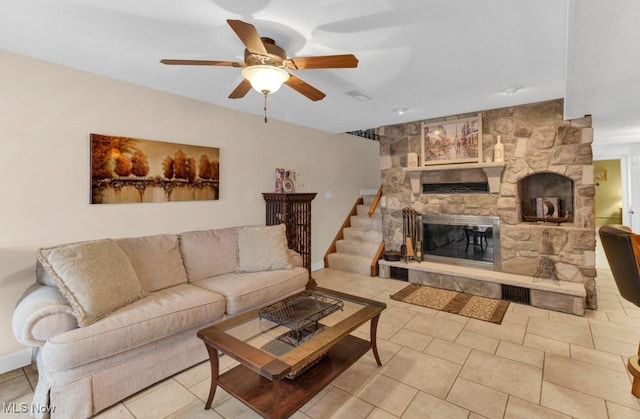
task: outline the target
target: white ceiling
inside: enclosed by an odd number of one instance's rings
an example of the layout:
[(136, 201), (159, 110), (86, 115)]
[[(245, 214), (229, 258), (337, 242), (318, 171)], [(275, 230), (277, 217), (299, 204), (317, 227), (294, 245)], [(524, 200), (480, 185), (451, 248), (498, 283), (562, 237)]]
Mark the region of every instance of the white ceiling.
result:
[[(226, 19), (238, 19), (254, 24), (261, 36), (272, 37), (292, 57), (352, 53), (361, 61), (357, 69), (301, 70), (295, 74), (327, 94), (325, 99), (314, 103), (286, 86), (269, 97), (268, 114), (272, 118), (331, 132), (340, 132), (565, 97), (565, 117), (573, 118), (592, 113), (598, 142), (640, 141), (640, 11), (638, 0), (179, 0), (1, 0), (0, 5), (0, 48), (118, 79), (259, 115), (263, 113), (263, 97), (252, 90), (244, 99), (232, 100), (226, 97), (241, 80), (240, 68), (224, 67), (165, 66), (158, 62), (163, 58), (242, 61), (244, 46), (226, 23)], [(372, 99), (362, 102), (345, 93), (355, 91)], [(513, 96), (505, 93), (506, 88), (520, 88)], [(409, 109), (401, 116), (393, 111), (400, 107)]]

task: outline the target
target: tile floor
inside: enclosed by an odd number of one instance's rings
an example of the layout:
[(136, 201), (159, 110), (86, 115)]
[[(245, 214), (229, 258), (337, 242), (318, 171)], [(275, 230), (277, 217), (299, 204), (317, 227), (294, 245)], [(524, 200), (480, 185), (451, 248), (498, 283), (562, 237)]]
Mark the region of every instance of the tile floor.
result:
[[(369, 277), (327, 269), (314, 272), (314, 278), (322, 286), (385, 301), (388, 307), (381, 317), (378, 330), (378, 345), (384, 366), (378, 368), (372, 356), (367, 354), (292, 417), (297, 418), (365, 418), (372, 419), (395, 418), (640, 418), (640, 403), (630, 393), (631, 379), (625, 368), (626, 358), (637, 351), (640, 338), (640, 309), (620, 298), (601, 251), (597, 251), (599, 309), (580, 317), (512, 303), (501, 326), (390, 300), (389, 295), (404, 287), (406, 283)], [(217, 391), (213, 410), (203, 411), (209, 387), (209, 363), (203, 363), (138, 393), (98, 415), (100, 419), (119, 418), (259, 418), (256, 414), (221, 390)], [(37, 377), (35, 368), (29, 367), (0, 375), (0, 402), (29, 403)], [(223, 355), (220, 367), (229, 368), (233, 362)], [(367, 338), (367, 326), (354, 333)]]

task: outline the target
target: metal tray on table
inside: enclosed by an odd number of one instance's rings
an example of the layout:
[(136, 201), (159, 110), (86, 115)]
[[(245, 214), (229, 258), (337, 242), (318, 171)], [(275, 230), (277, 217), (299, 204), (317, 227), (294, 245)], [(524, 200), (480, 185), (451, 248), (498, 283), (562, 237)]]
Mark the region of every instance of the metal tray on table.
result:
[(263, 319), (271, 321), (277, 324), (291, 329), (292, 333), (283, 334), (281, 338), (290, 344), (296, 346), (301, 342), (321, 330), (318, 325), (319, 320), (338, 310), (342, 310), (345, 304), (340, 300), (326, 296), (310, 293), (305, 293), (266, 307), (260, 310), (259, 317)]

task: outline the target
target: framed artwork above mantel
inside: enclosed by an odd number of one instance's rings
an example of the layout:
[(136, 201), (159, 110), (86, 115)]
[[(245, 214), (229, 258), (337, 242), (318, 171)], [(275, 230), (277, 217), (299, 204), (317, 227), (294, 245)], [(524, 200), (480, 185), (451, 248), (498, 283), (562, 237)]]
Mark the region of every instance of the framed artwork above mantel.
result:
[(482, 148), (482, 113), (478, 114), (472, 117), (436, 122), (422, 122), (421, 127), (421, 140), (422, 166), (464, 163), (483, 163)]

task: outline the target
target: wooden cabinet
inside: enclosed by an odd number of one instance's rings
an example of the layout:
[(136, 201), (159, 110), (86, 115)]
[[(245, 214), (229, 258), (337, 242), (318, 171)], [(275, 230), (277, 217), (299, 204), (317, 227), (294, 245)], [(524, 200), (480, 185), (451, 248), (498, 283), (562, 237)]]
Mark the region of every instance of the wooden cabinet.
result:
[(304, 267), (311, 273), (311, 202), (315, 197), (317, 193), (262, 193), (266, 203), (266, 225), (275, 225), (283, 223), (286, 225), (288, 244), (290, 248), (301, 254)]

